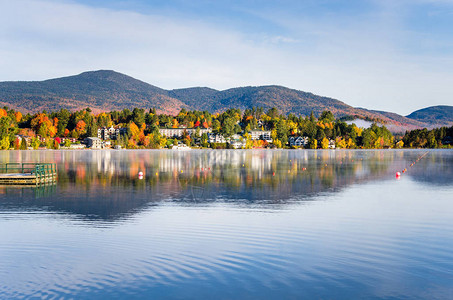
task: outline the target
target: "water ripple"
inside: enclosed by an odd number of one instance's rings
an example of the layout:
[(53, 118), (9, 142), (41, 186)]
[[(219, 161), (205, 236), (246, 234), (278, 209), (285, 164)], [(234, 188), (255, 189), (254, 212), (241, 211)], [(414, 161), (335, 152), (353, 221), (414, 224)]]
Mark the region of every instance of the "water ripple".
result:
[[(29, 205), (21, 206), (8, 197), (0, 214), (0, 298), (101, 298), (212, 298), (235, 299), (239, 298), (264, 299), (337, 298), (341, 299), (362, 298), (430, 298), (434, 299), (451, 298), (453, 291), (453, 220), (452, 188), (445, 184), (441, 189), (424, 185), (410, 177), (365, 182), (363, 178), (378, 178), (366, 173), (350, 187), (307, 194), (288, 192), (283, 200), (267, 199), (253, 203), (246, 197), (229, 198), (223, 190), (217, 199), (213, 190), (211, 202), (188, 202), (176, 191), (169, 197), (161, 186), (156, 186), (164, 197), (154, 202), (146, 198), (151, 195), (149, 187), (131, 192), (115, 188), (121, 197), (112, 196), (108, 191), (95, 187), (77, 201), (75, 195), (65, 192), (65, 200), (60, 202), (51, 196), (42, 200), (24, 199)], [(373, 153), (356, 152), (359, 157), (375, 157)], [(303, 178), (311, 176), (316, 183), (323, 178), (304, 173)], [(294, 190), (302, 182), (296, 176)], [(388, 163), (384, 154), (381, 167)], [(126, 212), (116, 207), (130, 207)], [(290, 186), (280, 185), (282, 191)], [(397, 167), (405, 161), (397, 161)]]

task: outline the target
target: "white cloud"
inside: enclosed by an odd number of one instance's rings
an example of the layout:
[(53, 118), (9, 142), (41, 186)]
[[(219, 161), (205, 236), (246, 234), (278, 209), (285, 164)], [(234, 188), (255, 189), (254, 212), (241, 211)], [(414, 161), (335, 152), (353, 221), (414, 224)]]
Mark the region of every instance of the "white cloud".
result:
[(275, 13), (272, 21), (287, 29), (287, 33), (273, 36), (246, 33), (233, 30), (222, 29), (214, 24), (192, 19), (181, 19), (154, 14), (146, 15), (133, 12), (94, 8), (68, 2), (64, 3), (52, 1), (0, 1), (0, 80), (38, 80), (74, 74), (88, 70), (103, 69), (114, 69), (163, 88), (175, 88), (193, 86), (208, 86), (220, 89), (246, 85), (278, 84), (340, 99), (349, 104), (368, 108), (394, 111), (405, 114), (422, 107), (437, 104), (453, 104), (453, 92), (448, 84), (453, 81), (450, 57), (426, 57), (404, 56), (399, 52), (397, 42), (405, 36), (394, 16), (385, 12), (350, 19), (334, 20), (295, 19)]

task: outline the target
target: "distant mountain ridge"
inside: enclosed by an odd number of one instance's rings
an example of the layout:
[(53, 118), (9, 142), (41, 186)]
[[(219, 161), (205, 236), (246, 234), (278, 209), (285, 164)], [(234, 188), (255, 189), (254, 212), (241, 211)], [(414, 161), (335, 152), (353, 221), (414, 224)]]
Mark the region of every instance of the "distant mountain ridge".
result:
[(299, 115), (309, 115), (312, 111), (318, 116), (323, 110), (329, 110), (338, 117), (347, 116), (355, 116), (385, 123), (396, 128), (407, 129), (432, 126), (432, 124), (441, 125), (451, 120), (451, 115), (442, 116), (440, 111), (435, 119), (420, 115), (404, 117), (390, 112), (373, 111), (362, 108), (355, 108), (338, 100), (280, 86), (251, 86), (234, 88), (220, 91), (206, 87), (197, 87), (181, 89), (165, 90), (120, 73), (108, 70), (85, 72), (77, 75), (41, 81), (7, 82), (0, 82), (0, 104), (25, 112), (33, 113), (44, 110), (51, 111), (63, 108), (74, 110), (89, 107), (94, 111), (106, 111), (137, 107), (146, 109), (154, 107), (161, 113), (176, 114), (183, 108), (191, 110), (206, 110), (212, 112), (220, 112), (230, 108), (237, 108), (244, 109), (254, 107), (262, 107), (266, 109), (276, 107), (284, 114), (293, 113)]
[(453, 124), (453, 106), (440, 105), (438, 106), (433, 106), (421, 109), (413, 112), (405, 117), (416, 120), (421, 122), (428, 123), (435, 125), (441, 125), (449, 124), (451, 127)]
[(112, 71), (102, 70), (98, 71), (86, 72), (77, 75), (42, 81), (26, 82), (0, 82), (0, 103), (27, 112), (37, 112), (44, 109), (49, 111), (64, 108), (72, 110), (89, 107), (95, 110), (102, 111), (135, 107), (160, 107), (162, 112), (172, 113), (188, 106), (176, 99), (167, 96), (167, 91), (120, 73)]

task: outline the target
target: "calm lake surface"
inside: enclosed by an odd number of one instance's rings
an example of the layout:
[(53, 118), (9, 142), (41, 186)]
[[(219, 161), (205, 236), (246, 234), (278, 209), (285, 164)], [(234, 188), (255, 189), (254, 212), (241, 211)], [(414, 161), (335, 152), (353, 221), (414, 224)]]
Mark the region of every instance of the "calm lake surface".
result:
[[(0, 151), (0, 162), (57, 162), (59, 179), (57, 185), (34, 188), (0, 187), (0, 298), (70, 298), (85, 299), (136, 298), (159, 299), (344, 299), (367, 298), (402, 299), (453, 299), (453, 150), (318, 151), (302, 150), (270, 150), (114, 151), (87, 151)], [(404, 169), (408, 171), (396, 180), (395, 173)], [(140, 171), (144, 173), (142, 180), (137, 176)]]

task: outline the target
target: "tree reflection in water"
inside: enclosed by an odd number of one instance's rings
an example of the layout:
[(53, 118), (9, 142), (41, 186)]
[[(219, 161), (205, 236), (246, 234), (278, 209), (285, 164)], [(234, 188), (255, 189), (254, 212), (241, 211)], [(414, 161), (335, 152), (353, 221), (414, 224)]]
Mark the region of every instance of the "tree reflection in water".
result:
[[(369, 151), (339, 150), (314, 151), (310, 150), (196, 150), (183, 152), (164, 150), (107, 150), (92, 151), (5, 151), (0, 154), (1, 162), (56, 162), (58, 166), (58, 182), (56, 187), (43, 187), (31, 189), (17, 189), (6, 187), (0, 187), (0, 204), (3, 209), (37, 209), (76, 214), (90, 219), (117, 220), (132, 215), (144, 208), (163, 202), (188, 203), (197, 205), (214, 202), (230, 202), (242, 205), (257, 206), (280, 205), (284, 207), (288, 203), (313, 200), (318, 193), (333, 193), (353, 184), (358, 184), (370, 181), (393, 179), (395, 172), (406, 167), (420, 155), (422, 151), (406, 150), (373, 150)], [(452, 170), (444, 167), (452, 164), (452, 156), (440, 151), (431, 151), (429, 156), (420, 162), (425, 168), (414, 168), (407, 174), (419, 180), (429, 182), (429, 175), (441, 171), (446, 182), (452, 182)], [(138, 172), (144, 172), (143, 179), (139, 179)]]

